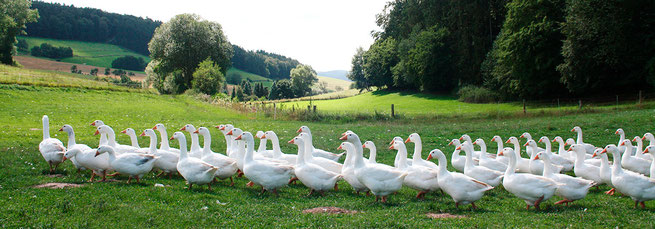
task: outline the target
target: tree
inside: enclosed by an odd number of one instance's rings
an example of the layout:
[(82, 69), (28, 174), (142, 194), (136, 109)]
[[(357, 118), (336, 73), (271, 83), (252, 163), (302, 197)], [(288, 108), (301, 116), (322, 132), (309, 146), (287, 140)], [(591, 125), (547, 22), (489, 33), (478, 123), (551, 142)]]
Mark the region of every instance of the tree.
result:
[(243, 80), (240, 85), (240, 87), (245, 95), (251, 95), (253, 94), (253, 90), (252, 85), (249, 80)]
[(367, 79), (365, 75), (364, 66), (364, 57), (365, 51), (362, 47), (358, 47), (355, 54), (351, 60), (352, 66), (350, 71), (347, 76), (350, 80), (354, 81), (355, 88), (362, 90), (365, 89), (370, 90), (371, 84)]
[(311, 66), (307, 65), (299, 65), (291, 70), (291, 81), (293, 88), (293, 92), (296, 97), (302, 97), (311, 94), (311, 88), (314, 83), (318, 82), (317, 74)]
[(241, 87), (235, 86), (237, 88), (236, 91), (236, 97), (237, 101), (244, 101), (245, 97), (243, 90)]
[(98, 68), (95, 68), (90, 71), (90, 75), (97, 76), (98, 72)]
[(111, 68), (105, 68), (104, 71), (104, 75), (109, 75), (111, 72)]
[(294, 94), (292, 84), (290, 80), (279, 80), (274, 82), (271, 88), (268, 98), (271, 100), (276, 100), (283, 99), (294, 98)]
[(39, 17), (38, 11), (30, 8), (32, 3), (31, 1), (23, 0), (0, 0), (0, 63), (9, 65), (14, 64), (12, 56), (15, 52), (14, 44), (16, 43), (16, 36), (24, 33), (25, 25), (28, 23), (37, 21)]
[(484, 66), (487, 87), (494, 89), (507, 97), (532, 98), (554, 97), (565, 96), (567, 91), (560, 82), (560, 75), (556, 68), (562, 61), (561, 51), (563, 36), (559, 25), (564, 21), (566, 0), (553, 0), (531, 1), (514, 0), (507, 4), (507, 16), (501, 32), (495, 42), (494, 48), (490, 52)]
[(367, 81), (370, 82), (371, 86), (375, 86), (379, 88), (384, 87), (390, 88), (394, 85), (392, 68), (399, 62), (399, 59), (396, 50), (396, 41), (392, 38), (387, 38), (385, 39), (379, 39), (375, 41), (364, 55), (364, 70)]
[(219, 90), (224, 82), (224, 77), (220, 70), (220, 67), (215, 64), (209, 57), (205, 61), (201, 62), (196, 70), (193, 75), (192, 85), (194, 89), (205, 94), (212, 95), (216, 94)]
[(174, 93), (180, 93), (190, 88), (193, 74), (199, 63), (209, 58), (220, 67), (221, 73), (225, 74), (231, 64), (230, 59), (233, 54), (232, 46), (224, 35), (220, 24), (201, 19), (200, 16), (192, 14), (182, 14), (176, 16), (156, 29), (152, 39), (149, 44), (149, 48), (151, 59), (158, 62), (157, 72), (157, 76), (164, 77), (172, 77), (171, 72), (180, 71), (180, 77), (173, 78), (175, 84), (177, 85)]
[(231, 99), (233, 99), (233, 101), (236, 96), (236, 87), (232, 87), (233, 89), (231, 95)]
[(127, 56), (120, 57), (113, 60), (111, 64), (112, 68), (116, 68), (128, 70), (138, 71), (142, 71), (145, 69), (146, 65), (145, 60), (141, 57), (137, 57), (129, 55), (125, 55)]
[(562, 31), (565, 36), (562, 52), (564, 60), (558, 68), (562, 75), (562, 81), (571, 93), (588, 96), (598, 94), (629, 92), (645, 88), (648, 84), (644, 84), (649, 62), (655, 55), (655, 43), (653, 39), (655, 35), (655, 1), (627, 0), (569, 0), (568, 3), (566, 21), (563, 25)]
[(254, 95), (260, 98), (263, 97), (267, 97), (269, 94), (269, 92), (267, 88), (263, 86), (263, 83), (256, 83), (254, 89)]
[(71, 73), (77, 73), (78, 71), (77, 66), (76, 65), (72, 65), (70, 69), (71, 69)]

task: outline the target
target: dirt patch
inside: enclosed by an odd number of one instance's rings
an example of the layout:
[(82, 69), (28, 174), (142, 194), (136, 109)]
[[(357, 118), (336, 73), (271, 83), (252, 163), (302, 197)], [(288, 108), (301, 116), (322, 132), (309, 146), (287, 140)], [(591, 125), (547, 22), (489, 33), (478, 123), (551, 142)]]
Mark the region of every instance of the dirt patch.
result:
[(44, 176), (46, 176), (52, 178), (57, 178), (65, 176), (62, 174), (48, 174)]
[(452, 218), (467, 218), (466, 216), (462, 215), (453, 215), (449, 213), (427, 213), (426, 216), (433, 219), (437, 219)]
[(358, 213), (358, 211), (342, 209), (343, 208), (331, 207), (316, 207), (318, 208), (306, 209), (301, 212), (306, 214), (309, 213), (314, 213), (312, 214), (319, 213), (338, 214), (353, 214)]
[(84, 184), (65, 183), (44, 183), (46, 184), (42, 184), (33, 186), (33, 188), (47, 188), (54, 189), (73, 188), (82, 187), (83, 185)]
[[(90, 66), (92, 65), (77, 64), (62, 62), (55, 61), (44, 59), (36, 58), (29, 56), (20, 55), (18, 56), (14, 56), (15, 61), (16, 60), (27, 69), (51, 70), (63, 72), (70, 72), (71, 66), (76, 65), (79, 70), (88, 75), (92, 69), (96, 68), (99, 70), (98, 75), (104, 77), (104, 67)], [(145, 74), (138, 73), (134, 76), (130, 76), (131, 79), (137, 81), (143, 81), (145, 78)], [(111, 74), (108, 76), (114, 78), (118, 78), (120, 77), (115, 75)]]

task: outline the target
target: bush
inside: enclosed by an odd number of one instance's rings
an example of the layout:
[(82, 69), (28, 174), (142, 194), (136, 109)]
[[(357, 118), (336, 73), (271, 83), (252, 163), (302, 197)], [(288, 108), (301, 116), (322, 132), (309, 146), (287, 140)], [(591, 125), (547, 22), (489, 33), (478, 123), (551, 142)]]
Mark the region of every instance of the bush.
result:
[(220, 66), (216, 64), (209, 58), (200, 63), (198, 67), (194, 73), (193, 72), (192, 88), (204, 94), (213, 95), (220, 91), (219, 90), (224, 80), (224, 77), (220, 70)]
[(497, 93), (486, 88), (475, 86), (469, 85), (467, 86), (461, 87), (457, 93), (459, 101), (473, 103), (490, 103), (499, 101), (500, 97)]
[(138, 58), (133, 56), (128, 55), (121, 57), (117, 58), (112, 61), (112, 68), (116, 68), (128, 70), (138, 71), (142, 71), (146, 68), (146, 64), (143, 58), (141, 57)]
[(18, 41), (17, 46), (18, 50), (25, 51), (29, 51), (29, 49), (27, 41), (24, 39), (18, 39)]
[(36, 46), (31, 49), (31, 54), (32, 56), (41, 57), (45, 57), (54, 59), (58, 59), (70, 57), (73, 57), (73, 50), (69, 47), (56, 47), (51, 45), (47, 43), (42, 43), (40, 46)]
[(238, 73), (229, 73), (226, 78), (226, 82), (233, 85), (239, 85), (242, 81), (243, 77)]

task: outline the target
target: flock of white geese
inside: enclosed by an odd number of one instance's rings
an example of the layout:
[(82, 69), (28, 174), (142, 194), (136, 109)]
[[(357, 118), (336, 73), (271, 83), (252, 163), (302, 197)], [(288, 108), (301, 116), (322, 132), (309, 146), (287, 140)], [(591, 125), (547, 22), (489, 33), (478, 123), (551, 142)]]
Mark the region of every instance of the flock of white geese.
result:
[[(255, 136), (229, 124), (216, 126), (223, 134), (227, 145), (225, 154), (212, 152), (210, 131), (205, 127), (196, 128), (188, 123), (180, 130), (190, 132), (191, 144), (188, 150), (186, 136), (181, 132), (175, 132), (170, 140), (178, 139), (180, 149), (171, 148), (164, 124), (158, 124), (151, 129), (144, 130), (140, 135), (150, 137), (149, 147), (141, 148), (138, 144), (136, 132), (129, 128), (121, 132), (131, 136), (131, 146), (117, 143), (113, 129), (98, 119), (90, 124), (97, 128), (95, 134), (100, 136), (98, 149), (76, 143), (73, 128), (66, 124), (59, 130), (68, 133), (67, 148), (59, 139), (50, 138), (48, 116), (43, 116), (43, 140), (38, 146), (52, 173), (60, 163), (69, 159), (77, 169), (92, 170), (91, 183), (96, 175), (105, 180), (109, 173), (129, 175), (128, 184), (133, 178), (137, 181), (154, 169), (161, 171), (159, 175), (179, 173), (190, 186), (207, 184), (209, 189), (216, 179), (231, 179), (242, 175), (249, 180), (248, 186), (257, 185), (262, 186), (262, 192), (269, 191), (277, 194), (277, 189), (299, 180), (310, 189), (310, 193), (337, 190), (337, 181), (344, 180), (357, 192), (372, 193), (383, 202), (387, 202), (387, 196), (396, 192), (404, 186), (417, 190), (417, 198), (423, 198), (424, 194), (440, 190), (452, 197), (456, 206), (470, 204), (476, 209), (475, 202), (483, 197), (485, 192), (502, 184), (504, 189), (526, 202), (528, 210), (532, 205), (538, 210), (540, 204), (554, 196), (562, 198), (555, 204), (564, 204), (585, 198), (590, 188), (604, 183), (613, 188), (605, 193), (612, 195), (616, 191), (631, 197), (637, 205), (645, 207), (644, 202), (655, 198), (655, 159), (655, 137), (650, 132), (629, 141), (621, 128), (616, 131), (620, 138), (618, 146), (613, 144), (600, 148), (584, 142), (581, 128), (576, 126), (570, 131), (577, 132), (577, 140), (556, 137), (551, 141), (559, 144), (558, 151), (553, 151), (550, 138), (543, 136), (536, 142), (528, 132), (520, 135), (528, 141), (523, 146), (517, 137), (511, 137), (505, 142), (497, 135), (490, 140), (498, 145), (498, 152), (489, 154), (484, 139), (474, 140), (467, 134), (450, 142), (455, 148), (450, 161), (456, 172), (447, 170), (447, 158), (441, 150), (434, 148), (424, 160), (421, 154), (422, 144), (420, 136), (414, 132), (405, 140), (395, 136), (388, 148), (398, 150), (393, 166), (376, 162), (376, 145), (369, 140), (362, 144), (358, 135), (351, 131), (343, 132), (338, 150), (345, 150), (346, 157), (343, 164), (338, 162), (344, 153), (336, 154), (313, 147), (310, 129), (303, 125), (298, 131), (299, 135), (288, 141), (298, 147), (297, 154), (286, 154), (281, 151), (278, 138), (273, 131), (259, 132)], [(413, 157), (409, 159), (405, 143), (414, 143)], [(363, 158), (364, 148), (370, 149), (369, 159)], [(198, 135), (204, 136), (204, 146), (200, 147)], [(522, 146), (530, 158), (521, 157)], [(255, 149), (255, 137), (260, 138), (259, 148)], [(159, 148), (156, 131), (162, 136)], [(575, 177), (562, 173), (573, 171)], [(612, 154), (613, 162), (608, 161), (608, 154)], [(272, 149), (267, 148), (268, 139), (272, 144)], [(644, 149), (644, 140), (651, 141)], [(514, 147), (503, 147), (504, 142)], [(542, 143), (545, 148), (541, 148), (537, 143)], [(433, 157), (437, 159), (437, 163), (432, 162)]]

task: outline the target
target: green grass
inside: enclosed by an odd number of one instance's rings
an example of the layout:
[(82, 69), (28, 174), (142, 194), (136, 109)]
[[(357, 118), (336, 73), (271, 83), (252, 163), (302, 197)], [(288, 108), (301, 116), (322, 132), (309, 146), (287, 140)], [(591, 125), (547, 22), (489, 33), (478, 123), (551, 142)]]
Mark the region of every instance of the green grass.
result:
[(321, 76), (317, 76), (317, 77), (319, 80), (319, 82), (326, 82), (328, 86), (327, 87), (328, 89), (336, 91), (336, 89), (340, 88), (342, 90), (347, 90), (349, 89), (352, 82), (350, 82), (345, 80), (337, 79), (329, 77)]
[[(331, 191), (324, 196), (305, 197), (308, 191), (301, 183), (280, 189), (280, 196), (266, 194), (259, 196), (259, 187), (245, 187), (246, 179), (237, 177), (235, 187), (227, 187), (225, 180), (214, 186), (214, 191), (208, 191), (205, 187), (187, 190), (182, 179), (154, 178), (153, 174), (146, 176), (141, 184), (125, 184), (126, 177), (119, 177), (117, 182), (85, 183), (90, 174), (76, 175), (72, 165), (66, 161), (58, 171), (61, 177), (47, 177), (47, 166), (38, 151), (38, 144), (41, 140), (41, 115), (48, 114), (51, 121), (51, 135), (64, 141), (67, 137), (56, 129), (65, 124), (70, 124), (75, 128), (78, 142), (96, 147), (98, 139), (89, 123), (100, 118), (117, 131), (130, 127), (140, 131), (159, 122), (166, 124), (170, 134), (186, 123), (208, 127), (223, 123), (231, 123), (248, 131), (275, 130), (283, 142), (291, 139), (300, 125), (308, 125), (313, 129), (315, 147), (335, 151), (340, 133), (349, 129), (359, 134), (363, 140), (371, 140), (378, 144), (378, 161), (392, 165), (395, 153), (384, 147), (393, 136), (406, 136), (415, 131), (423, 136), (424, 152), (439, 147), (450, 157), (453, 147), (447, 147), (448, 140), (465, 133), (488, 140), (495, 134), (504, 137), (517, 136), (526, 131), (535, 136), (573, 136), (569, 130), (573, 125), (583, 126), (586, 142), (601, 145), (618, 142), (613, 130), (622, 127), (630, 136), (652, 131), (654, 109), (636, 109), (589, 114), (580, 114), (552, 117), (459, 120), (455, 119), (335, 123), (329, 122), (311, 123), (295, 121), (278, 121), (260, 117), (254, 114), (243, 114), (201, 102), (187, 96), (162, 96), (153, 94), (77, 88), (39, 87), (8, 85), (0, 85), (0, 187), (0, 224), (4, 227), (281, 227), (400, 227), (416, 228), (437, 227), (545, 227), (549, 228), (576, 227), (619, 227), (652, 228), (655, 215), (655, 201), (646, 202), (647, 210), (633, 209), (633, 202), (625, 196), (606, 196), (603, 192), (609, 188), (603, 185), (600, 190), (592, 190), (586, 198), (566, 207), (552, 204), (560, 197), (555, 197), (542, 204), (543, 211), (525, 211), (525, 203), (499, 187), (487, 193), (477, 204), (482, 209), (471, 211), (468, 206), (456, 209), (450, 197), (437, 193), (428, 194), (425, 201), (415, 200), (415, 191), (405, 188), (391, 197), (389, 204), (375, 203), (373, 197), (352, 194), (349, 186), (342, 181), (338, 192)], [(350, 215), (317, 215), (303, 214), (301, 210), (323, 206), (333, 206), (362, 212)], [(38, 189), (31, 186), (48, 182), (84, 183), (85, 187), (66, 189)], [(211, 127), (213, 140), (213, 151), (224, 152), (225, 148), (220, 132)], [(424, 215), (445, 212), (468, 217), (460, 219), (430, 219)], [(286, 153), (296, 152), (296, 148), (282, 142), (282, 149)], [(119, 132), (118, 141), (126, 145), (130, 140)], [(145, 147), (148, 139), (140, 138), (140, 145)], [(163, 188), (153, 186), (157, 183), (172, 186)], [(495, 151), (495, 144), (489, 144), (489, 151)]]
[(142, 55), (130, 50), (114, 45), (102, 43), (85, 42), (69, 40), (60, 40), (43, 38), (29, 37), (22, 37), (22, 36), (17, 39), (26, 39), (30, 49), (35, 46), (39, 46), (43, 43), (48, 43), (54, 46), (72, 47), (74, 56), (73, 57), (61, 59), (62, 62), (91, 65), (94, 66), (107, 68), (111, 68), (111, 64), (113, 60), (119, 57), (130, 55), (143, 58), (147, 64), (150, 60), (149, 56)]
[(253, 73), (243, 71), (239, 69), (232, 67), (227, 71), (226, 76), (228, 75), (235, 74), (240, 74), (243, 80), (249, 79), (254, 82), (259, 83), (263, 83), (264, 86), (270, 88), (274, 81), (270, 79), (264, 77)]

